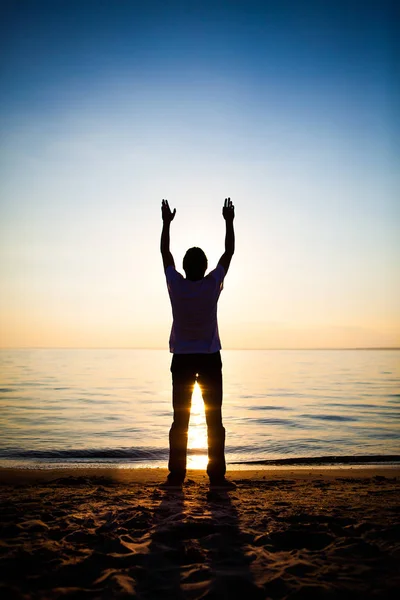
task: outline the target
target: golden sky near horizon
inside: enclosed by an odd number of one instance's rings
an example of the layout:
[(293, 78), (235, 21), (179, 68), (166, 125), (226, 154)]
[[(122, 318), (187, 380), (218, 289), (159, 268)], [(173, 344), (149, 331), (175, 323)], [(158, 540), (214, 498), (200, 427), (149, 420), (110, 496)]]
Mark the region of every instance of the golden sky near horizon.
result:
[[(121, 228), (126, 238), (115, 236), (113, 248), (93, 240), (85, 249), (85, 256), (79, 257), (66, 243), (58, 254), (72, 253), (63, 268), (58, 268), (56, 256), (42, 255), (39, 261), (47, 266), (43, 273), (31, 272), (10, 274), (13, 284), (1, 298), (1, 346), (6, 347), (133, 347), (167, 348), (172, 318), (159, 249), (161, 220), (157, 203), (151, 209), (154, 222), (141, 232), (139, 224), (131, 228), (142, 238), (141, 248), (129, 234), (131, 220), (125, 221)], [(352, 282), (350, 275), (336, 272), (330, 276), (319, 271), (320, 256), (308, 261), (304, 257), (302, 268), (294, 250), (289, 259), (288, 240), (280, 254), (274, 254), (272, 243), (264, 242), (271, 250), (264, 254), (256, 249), (257, 234), (244, 236), (245, 224), (241, 223), (243, 207), (239, 204), (236, 208), (236, 249), (219, 302), (220, 334), (224, 348), (386, 347), (400, 345), (399, 327), (396, 321), (396, 307), (388, 294), (392, 282), (383, 280), (379, 287), (369, 272), (361, 274)], [(192, 238), (184, 223), (189, 223), (193, 207), (177, 208), (177, 215), (171, 227), (171, 246), (178, 268), (186, 248), (190, 245), (201, 245), (208, 254), (210, 268), (214, 267), (223, 251), (224, 227), (220, 207), (216, 202), (209, 228), (203, 213), (205, 235), (199, 229)], [(355, 293), (362, 285), (363, 293)]]

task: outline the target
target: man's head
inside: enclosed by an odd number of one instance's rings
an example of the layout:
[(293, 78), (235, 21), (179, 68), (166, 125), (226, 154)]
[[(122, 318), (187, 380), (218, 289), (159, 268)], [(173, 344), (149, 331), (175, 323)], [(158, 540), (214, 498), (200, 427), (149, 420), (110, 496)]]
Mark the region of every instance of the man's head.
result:
[(197, 247), (193, 247), (188, 250), (185, 255), (183, 261), (183, 268), (186, 274), (186, 278), (192, 281), (196, 281), (203, 278), (208, 265), (207, 258), (203, 250)]

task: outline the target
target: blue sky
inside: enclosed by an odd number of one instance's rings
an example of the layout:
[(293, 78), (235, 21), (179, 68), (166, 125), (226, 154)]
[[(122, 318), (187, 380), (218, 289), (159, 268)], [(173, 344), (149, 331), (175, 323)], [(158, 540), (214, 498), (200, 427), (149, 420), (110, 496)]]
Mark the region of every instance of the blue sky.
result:
[(398, 132), (394, 70), (395, 39), (393, 2), (284, 2), (105, 2), (5, 2), (0, 32), (2, 58), (0, 171), (1, 175), (1, 249), (3, 346), (166, 346), (171, 318), (159, 254), (160, 200), (166, 197), (178, 209), (170, 240), (177, 265), (188, 246), (202, 245), (212, 267), (223, 251), (222, 201), (230, 195), (236, 204), (237, 250), (220, 305), (221, 333), (225, 347), (302, 347), (399, 345), (398, 225), (396, 136)]

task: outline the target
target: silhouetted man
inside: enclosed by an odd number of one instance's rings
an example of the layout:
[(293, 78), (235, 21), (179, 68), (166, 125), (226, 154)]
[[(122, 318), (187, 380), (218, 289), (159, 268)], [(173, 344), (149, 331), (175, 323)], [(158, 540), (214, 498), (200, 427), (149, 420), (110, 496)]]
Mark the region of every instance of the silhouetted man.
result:
[(205, 276), (208, 263), (205, 253), (199, 247), (190, 248), (186, 253), (182, 263), (186, 278), (176, 271), (173, 257), (170, 251), (170, 225), (176, 214), (176, 208), (172, 213), (167, 200), (162, 200), (162, 212), (163, 226), (161, 238), (161, 251), (173, 315), (173, 321), (170, 339), (170, 350), (173, 355), (171, 367), (173, 388), (173, 422), (169, 435), (170, 452), (169, 459), (169, 475), (164, 487), (182, 486), (186, 473), (186, 466), (188, 431), (192, 393), (196, 379), (200, 385), (205, 406), (208, 441), (208, 461), (207, 470), (211, 486), (232, 489), (236, 486), (225, 479), (226, 466), (224, 453), (225, 439), (225, 430), (222, 423), (222, 365), (220, 353), (221, 345), (218, 331), (217, 316), (217, 304), (234, 251), (235, 242), (233, 222), (234, 218), (234, 206), (228, 197), (224, 203), (222, 213), (226, 223), (225, 252), (221, 257), (216, 268)]

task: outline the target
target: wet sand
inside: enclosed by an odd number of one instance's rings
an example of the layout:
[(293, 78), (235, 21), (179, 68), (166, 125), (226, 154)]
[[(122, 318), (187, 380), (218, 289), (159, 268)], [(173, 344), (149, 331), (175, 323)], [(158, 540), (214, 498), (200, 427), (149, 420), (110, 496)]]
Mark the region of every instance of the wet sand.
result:
[(159, 490), (159, 484), (166, 478), (166, 471), (159, 469), (64, 469), (39, 471), (0, 469), (0, 512), (1, 516), (0, 593), (3, 598), (90, 598), (191, 599), (242, 599), (397, 598), (400, 582), (400, 468), (374, 468), (310, 469), (290, 468), (228, 472), (228, 478), (237, 483), (237, 489), (229, 492), (210, 492), (207, 477), (201, 471), (190, 471), (182, 492)]

